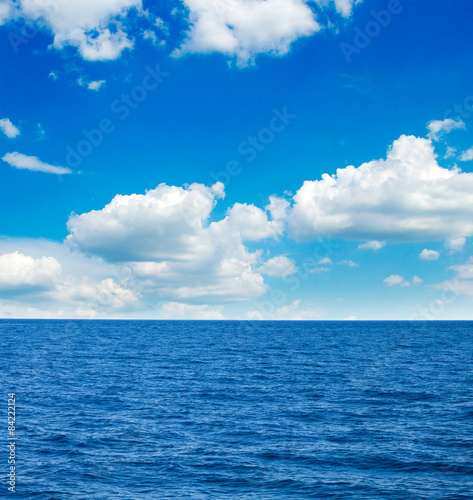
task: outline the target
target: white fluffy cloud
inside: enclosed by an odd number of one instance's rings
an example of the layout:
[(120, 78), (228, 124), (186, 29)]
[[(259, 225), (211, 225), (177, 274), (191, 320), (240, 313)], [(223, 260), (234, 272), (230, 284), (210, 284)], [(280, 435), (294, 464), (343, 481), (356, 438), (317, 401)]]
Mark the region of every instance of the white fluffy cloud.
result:
[(188, 188), (184, 188), (162, 184), (144, 194), (116, 195), (111, 202), (102, 209), (79, 215), (72, 215), (67, 224), (70, 234), (66, 241), (72, 246), (88, 253), (100, 256), (110, 261), (151, 261), (155, 260), (184, 261), (213, 256), (214, 245), (210, 238), (213, 231), (205, 226), (218, 197), (223, 197), (221, 182), (209, 188), (200, 184), (192, 184)]
[(431, 139), (436, 141), (439, 140), (442, 135), (450, 132), (455, 129), (465, 129), (465, 123), (461, 119), (457, 121), (458, 120), (450, 119), (438, 120), (433, 120), (428, 123), (427, 127), (429, 131), (429, 136)]
[(420, 257), (421, 259), (427, 261), (431, 261), (438, 260), (441, 254), (437, 251), (428, 249), (425, 249), (421, 252)]
[(36, 259), (16, 251), (11, 253), (0, 255), (0, 292), (5, 291), (9, 291), (26, 292), (41, 289), (52, 289), (58, 282), (61, 272), (61, 265), (57, 260), (51, 257), (44, 257)]
[(18, 152), (8, 153), (1, 159), (14, 168), (47, 173), (62, 175), (73, 173), (69, 168), (67, 168), (51, 165), (43, 162), (36, 157), (32, 156), (28, 156)]
[(20, 135), (20, 130), (7, 118), (2, 118), (4, 119), (0, 119), (0, 130), (9, 138), (14, 138)]
[(250, 205), (236, 204), (223, 220), (209, 223), (211, 213), (218, 199), (224, 196), (223, 185), (217, 182), (211, 188), (197, 183), (184, 188), (162, 184), (143, 195), (117, 196), (101, 210), (73, 216), (69, 219), (68, 226), (70, 233), (66, 241), (69, 246), (91, 255), (99, 256), (110, 262), (119, 262), (127, 264), (144, 293), (155, 298), (177, 301), (190, 300), (243, 300), (257, 297), (266, 291), (262, 275), (252, 269), (258, 258), (258, 253), (250, 253), (243, 244), (243, 240), (257, 240), (275, 235), (278, 231), (262, 210)]
[(127, 32), (127, 17), (132, 9), (142, 12), (142, 0), (91, 0), (69, 1), (33, 0), (21, 0), (14, 5), (10, 3), (0, 8), (0, 23), (15, 17), (21, 17), (50, 31), (54, 36), (53, 46), (57, 49), (61, 49), (67, 46), (75, 47), (83, 58), (92, 61), (117, 59), (124, 49), (129, 49), (133, 47), (133, 39)]
[(294, 197), (294, 205), (288, 217), (290, 235), (299, 240), (306, 240), (318, 237), (377, 240), (434, 240), (456, 238), (473, 234), (473, 173), (461, 173), (458, 169), (446, 169), (438, 165), (432, 142), (426, 139), (402, 135), (388, 151), (386, 159), (374, 160), (357, 167), (349, 166), (340, 169), (333, 175), (323, 174), (320, 181), (305, 181)]
[(287, 257), (282, 255), (270, 259), (257, 269), (258, 271), (263, 274), (274, 277), (284, 277), (289, 276), (295, 273), (296, 269), (295, 262)]
[(219, 52), (231, 56), (236, 56), (239, 64), (244, 65), (253, 60), (255, 56), (261, 53), (269, 53), (277, 55), (282, 55), (288, 52), (292, 43), (300, 37), (310, 36), (321, 29), (310, 7), (302, 0), (182, 0), (189, 12), (190, 27), (186, 39), (180, 48), (174, 54)]
[(372, 240), (362, 244), (360, 244), (358, 248), (363, 249), (367, 249), (378, 250), (384, 247), (385, 246), (385, 242), (381, 242), (376, 240)]

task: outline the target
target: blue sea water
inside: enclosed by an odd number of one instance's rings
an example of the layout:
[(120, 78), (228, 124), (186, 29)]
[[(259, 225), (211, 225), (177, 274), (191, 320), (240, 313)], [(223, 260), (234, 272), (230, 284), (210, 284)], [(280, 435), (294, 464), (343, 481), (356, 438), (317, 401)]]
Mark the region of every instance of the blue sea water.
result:
[[(54, 499), (223, 499), (473, 499), (473, 322), (250, 322), (134, 321), (45, 321), (1, 320), (0, 329), (2, 348), (1, 377), (5, 417), (0, 432), (7, 439), (7, 392), (17, 393), (17, 493), (8, 493), (5, 473), (0, 490), (3, 498)], [(7, 471), (7, 453), (4, 445), (2, 471)]]

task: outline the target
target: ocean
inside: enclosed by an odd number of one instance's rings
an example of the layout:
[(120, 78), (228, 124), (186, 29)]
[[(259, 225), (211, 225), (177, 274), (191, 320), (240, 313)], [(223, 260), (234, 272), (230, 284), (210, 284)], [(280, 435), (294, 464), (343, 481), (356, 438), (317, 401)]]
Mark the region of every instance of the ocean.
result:
[[(0, 320), (2, 350), (1, 375), (3, 417), (0, 432), (4, 440), (2, 498), (132, 500), (149, 499), (234, 500), (309, 499), (473, 499), (473, 322), (255, 322), (221, 321), (86, 321)], [(16, 493), (8, 492), (7, 399), (15, 393)]]

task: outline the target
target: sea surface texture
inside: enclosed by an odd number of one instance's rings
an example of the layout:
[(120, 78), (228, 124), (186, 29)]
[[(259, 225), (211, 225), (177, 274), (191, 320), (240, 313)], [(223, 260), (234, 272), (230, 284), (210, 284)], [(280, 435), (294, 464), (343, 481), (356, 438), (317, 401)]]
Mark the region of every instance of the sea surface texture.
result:
[[(133, 500), (148, 499), (234, 500), (299, 499), (473, 499), (473, 322), (293, 322), (41, 321), (1, 320), (0, 329), (2, 348), (1, 377), (4, 421), (0, 432), (7, 443), (7, 393), (17, 393), (17, 493), (8, 493), (5, 473), (1, 485), (1, 498)], [(7, 450), (3, 445), (2, 469), (7, 472)]]

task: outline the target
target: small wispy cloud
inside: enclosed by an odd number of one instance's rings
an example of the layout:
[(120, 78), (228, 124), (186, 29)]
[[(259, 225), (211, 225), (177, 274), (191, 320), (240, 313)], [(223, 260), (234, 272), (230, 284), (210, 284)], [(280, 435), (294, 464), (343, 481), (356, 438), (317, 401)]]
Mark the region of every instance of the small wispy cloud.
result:
[(338, 263), (341, 265), (345, 265), (349, 267), (359, 267), (359, 265), (353, 261), (351, 260), (343, 260)]
[(106, 84), (106, 80), (99, 80), (87, 81), (85, 78), (81, 77), (77, 80), (78, 85), (80, 86), (97, 92), (101, 90)]
[(444, 156), (444, 159), (447, 159), (452, 157), (455, 156), (457, 151), (455, 147), (448, 146), (447, 149), (447, 150)]
[(37, 123), (36, 128), (36, 140), (41, 140), (45, 138), (46, 132), (42, 125), (39, 123)]
[(469, 161), (473, 160), (473, 147), (470, 148), (462, 153), (459, 157), (459, 160), (462, 161)]
[(62, 175), (66, 174), (70, 174), (73, 172), (68, 168), (51, 165), (43, 162), (34, 156), (29, 156), (16, 152), (8, 153), (1, 159), (16, 169), (23, 169), (33, 171)]
[(151, 41), (152, 44), (157, 47), (162, 47), (166, 45), (166, 40), (162, 39), (159, 39), (155, 32), (152, 30), (145, 30), (142, 35), (143, 39)]
[(378, 250), (384, 247), (387, 243), (375, 240), (373, 240), (359, 245), (358, 249), (367, 249)]
[(461, 120), (446, 119), (444, 120), (433, 120), (428, 123), (427, 128), (429, 131), (428, 137), (437, 142), (443, 134), (448, 133), (455, 129), (466, 129), (465, 123)]

